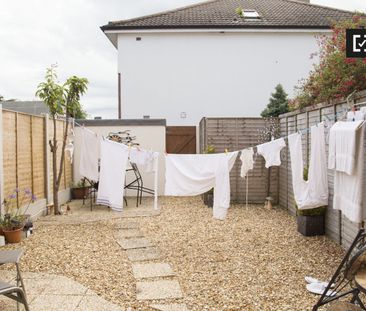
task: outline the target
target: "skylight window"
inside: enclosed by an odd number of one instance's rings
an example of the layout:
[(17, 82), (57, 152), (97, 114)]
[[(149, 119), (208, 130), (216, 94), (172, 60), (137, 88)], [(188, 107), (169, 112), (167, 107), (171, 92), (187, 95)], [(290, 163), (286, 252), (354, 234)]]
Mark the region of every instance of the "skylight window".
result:
[(242, 10), (243, 16), (245, 18), (257, 19), (260, 18), (260, 17), (257, 11), (253, 10)]
[(236, 13), (241, 17), (245, 19), (260, 19), (260, 16), (257, 11), (250, 9), (243, 9), (240, 7), (239, 6), (236, 10)]

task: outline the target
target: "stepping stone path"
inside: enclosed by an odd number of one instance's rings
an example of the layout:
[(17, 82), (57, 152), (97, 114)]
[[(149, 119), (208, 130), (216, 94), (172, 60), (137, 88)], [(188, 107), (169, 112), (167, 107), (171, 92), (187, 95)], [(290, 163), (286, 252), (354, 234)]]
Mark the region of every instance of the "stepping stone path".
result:
[(133, 273), (135, 278), (137, 279), (150, 278), (158, 277), (173, 276), (175, 275), (170, 265), (166, 263), (147, 263), (145, 264), (132, 264)]
[(149, 240), (148, 240), (145, 238), (132, 238), (128, 239), (124, 239), (117, 241), (124, 250), (131, 249), (139, 249), (149, 247), (153, 246), (152, 245)]
[(151, 304), (150, 307), (156, 310), (167, 311), (188, 311), (187, 305), (180, 303), (172, 303), (170, 299), (183, 299), (183, 294), (180, 285), (171, 266), (167, 263), (161, 262), (149, 262), (149, 261), (161, 259), (160, 251), (146, 238), (142, 234), (137, 223), (124, 221), (116, 226), (117, 229), (115, 235), (118, 244), (125, 250), (132, 265), (133, 274), (136, 280), (136, 296), (137, 300), (147, 301), (152, 300), (161, 300), (157, 303)]

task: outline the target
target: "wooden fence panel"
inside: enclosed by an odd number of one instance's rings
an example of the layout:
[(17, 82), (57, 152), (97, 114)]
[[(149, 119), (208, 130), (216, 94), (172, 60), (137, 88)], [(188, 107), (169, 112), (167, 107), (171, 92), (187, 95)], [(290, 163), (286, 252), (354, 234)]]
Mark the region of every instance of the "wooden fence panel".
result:
[(17, 164), (16, 131), (16, 113), (9, 112), (7, 111), (3, 111), (3, 164), (4, 192), (5, 198), (12, 193), (17, 186), (17, 176), (16, 172), (17, 168)]
[[(51, 176), (46, 175), (47, 169), (46, 150), (49, 146), (45, 138), (45, 117), (38, 116), (12, 111), (2, 110), (3, 128), (3, 164), (4, 194), (5, 198), (9, 195), (13, 193), (16, 188), (22, 190), (18, 199), (18, 203), (21, 207), (28, 201), (23, 195), (23, 190), (28, 189), (39, 199), (43, 199), (47, 198), (47, 180), (52, 185), (52, 154), (49, 152), (51, 167), (49, 171)], [(61, 183), (60, 190), (68, 188), (72, 180), (72, 165), (68, 157), (65, 162), (63, 173), (63, 179)], [(60, 120), (56, 122), (58, 127), (57, 132), (59, 142), (58, 159), (58, 164), (60, 160), (63, 128), (65, 123)], [(49, 126), (49, 139), (51, 139), (53, 134), (52, 122), (48, 122)]]
[(46, 178), (45, 174), (46, 170), (45, 165), (46, 165), (45, 150), (48, 146), (45, 146), (45, 123), (44, 118), (32, 116), (32, 150), (33, 172), (33, 192), (37, 198), (46, 198), (46, 186), (45, 188)]
[[(280, 120), (281, 136), (286, 136), (298, 130), (304, 129), (316, 124), (320, 121), (326, 121), (325, 135), (326, 137), (326, 154), (328, 157), (328, 146), (329, 130), (336, 120), (345, 115), (345, 111), (347, 111), (348, 105), (344, 102), (339, 102), (329, 103), (331, 104), (321, 104), (298, 111), (285, 114), (280, 116)], [(332, 240), (336, 241), (346, 248), (350, 245), (358, 231), (360, 224), (350, 222), (346, 217), (342, 216), (341, 212), (333, 209), (334, 183), (334, 175), (332, 170), (328, 170), (329, 200), (325, 221), (326, 233)], [(279, 169), (280, 173), (279, 184), (279, 201), (280, 205), (287, 209), (290, 214), (295, 214), (295, 202), (293, 197), (291, 171), (290, 155), (286, 152), (287, 160), (282, 156), (283, 161)], [(303, 135), (303, 147), (304, 165), (308, 164), (311, 147), (310, 137), (310, 133)], [(366, 90), (356, 95), (357, 99), (353, 103), (363, 103), (366, 107)], [(366, 186), (366, 156), (365, 159), (365, 168), (364, 181)], [(366, 192), (364, 192), (364, 205), (366, 209)], [(366, 144), (366, 137), (364, 143)]]
[[(200, 152), (204, 151), (208, 144), (215, 146), (216, 152), (232, 151), (240, 150), (260, 144), (259, 137), (259, 131), (267, 126), (267, 121), (261, 118), (203, 118), (200, 123)], [(267, 193), (267, 189), (269, 180), (268, 175), (268, 170), (264, 166), (264, 158), (260, 156), (256, 158), (253, 170), (249, 171), (248, 176), (248, 202), (253, 203), (264, 203)], [(241, 162), (238, 158), (230, 174), (231, 188), (231, 200), (243, 204), (246, 200), (246, 181), (240, 175)], [(277, 168), (271, 168), (270, 193), (277, 202), (278, 199), (278, 175), (279, 173)]]
[(27, 189), (32, 190), (32, 158), (31, 133), (30, 129), (31, 125), (30, 116), (28, 115), (18, 113), (17, 116), (17, 169), (16, 173), (18, 178), (17, 186), (20, 190), (20, 195), (18, 199), (18, 204), (22, 206), (29, 201), (29, 197), (24, 196), (23, 190)]

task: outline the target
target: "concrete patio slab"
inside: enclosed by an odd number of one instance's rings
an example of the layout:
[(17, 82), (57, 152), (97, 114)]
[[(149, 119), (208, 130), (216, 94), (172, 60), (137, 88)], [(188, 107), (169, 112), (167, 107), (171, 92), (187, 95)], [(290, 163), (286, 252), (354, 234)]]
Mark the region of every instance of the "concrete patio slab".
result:
[(169, 299), (182, 298), (183, 296), (180, 286), (178, 281), (174, 280), (160, 280), (156, 281), (151, 281), (137, 282), (136, 286), (137, 300), (148, 300)]
[[(28, 303), (31, 310), (44, 311), (57, 311), (61, 310), (80, 311), (86, 310), (105, 311), (124, 311), (118, 306), (113, 304), (99, 296), (94, 292), (77, 282), (64, 276), (55, 275), (43, 273), (24, 272), (22, 273), (24, 280)], [(16, 302), (4, 296), (0, 296), (0, 311), (13, 311), (17, 310), (16, 306)], [(0, 270), (0, 279), (10, 282), (15, 284), (14, 277), (15, 271), (10, 271)], [(24, 310), (24, 306), (20, 305), (20, 310)]]
[(119, 229), (137, 229), (139, 228), (139, 224), (136, 222), (124, 221), (120, 223), (118, 223), (116, 224), (116, 228)]
[(54, 279), (48, 283), (48, 285), (43, 292), (43, 294), (48, 294), (53, 295), (51, 294), (60, 295), (85, 295), (88, 289), (88, 288), (68, 278), (63, 276), (59, 276), (59, 277)]
[(30, 310), (45, 311), (50, 311), (71, 310), (75, 310), (81, 301), (83, 297), (82, 295), (39, 295), (30, 305)]
[(133, 238), (129, 239), (117, 240), (118, 243), (122, 248), (126, 250), (129, 249), (133, 249), (144, 248), (153, 246), (149, 240), (145, 238)]
[(98, 296), (85, 296), (81, 301), (75, 310), (76, 311), (91, 311), (89, 310), (98, 311), (123, 311), (124, 309), (112, 303), (106, 301), (102, 298)]
[(143, 237), (143, 233), (138, 229), (120, 229), (115, 233), (115, 237), (118, 241), (119, 240), (124, 238)]
[(132, 264), (133, 273), (135, 278), (138, 279), (145, 278), (164, 277), (169, 276), (173, 276), (175, 275), (170, 265), (166, 263), (147, 263), (143, 264)]
[(162, 258), (158, 249), (154, 247), (148, 247), (150, 248), (132, 249), (127, 250), (127, 254), (130, 261), (134, 262), (139, 261), (143, 261), (159, 259)]
[(187, 304), (154, 304), (149, 306), (152, 308), (161, 311), (189, 311), (186, 305)]

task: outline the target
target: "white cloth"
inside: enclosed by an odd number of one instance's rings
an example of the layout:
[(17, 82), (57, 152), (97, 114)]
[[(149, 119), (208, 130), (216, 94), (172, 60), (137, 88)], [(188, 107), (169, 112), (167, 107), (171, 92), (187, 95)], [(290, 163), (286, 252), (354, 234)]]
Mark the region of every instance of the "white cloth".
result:
[(359, 127), (363, 124), (363, 121), (348, 122), (340, 121), (334, 124), (330, 130), (329, 141), (329, 150), (328, 169), (334, 169), (340, 172), (344, 172), (352, 176), (355, 166), (356, 152), (356, 132)]
[(279, 138), (279, 139), (274, 140), (257, 146), (257, 153), (263, 156), (265, 160), (265, 167), (268, 168), (272, 166), (277, 166), (281, 165), (280, 150), (281, 152), (282, 148), (286, 146), (285, 142), (283, 138)]
[(238, 152), (229, 152), (231, 153), (209, 154), (170, 154), (166, 155), (166, 170), (165, 195), (172, 196), (195, 196), (207, 192), (214, 187), (214, 196), (213, 217), (221, 220), (225, 219), (230, 203), (230, 172), (235, 162)]
[(123, 207), (123, 197), (125, 176), (129, 153), (128, 147), (122, 144), (108, 140), (103, 140), (101, 143), (101, 150), (100, 173), (97, 201), (98, 204), (106, 205), (117, 211), (122, 211)]
[[(335, 150), (333, 168), (335, 169), (334, 174), (334, 191), (333, 208), (342, 212), (350, 221), (358, 223), (362, 222), (365, 218), (365, 214), (363, 206), (363, 188), (364, 146), (364, 127), (362, 122), (354, 121), (356, 122), (338, 122), (332, 127), (331, 132), (335, 136), (330, 141), (329, 150)], [(353, 174), (347, 174), (350, 170)], [(337, 160), (340, 156), (340, 161)], [(344, 170), (345, 167), (349, 170)]]
[(157, 210), (158, 208), (158, 167), (159, 153), (135, 148), (131, 148), (129, 157), (131, 162), (136, 164), (139, 169), (140, 170), (146, 173), (154, 172), (154, 209)]
[(355, 112), (351, 111), (347, 112), (347, 121), (355, 121), (364, 120), (365, 118), (364, 112), (362, 110), (360, 111), (353, 111)]
[(156, 152), (149, 151), (141, 149), (133, 148), (131, 148), (130, 153), (130, 161), (138, 166), (138, 168), (145, 172), (154, 172), (155, 167), (154, 163), (156, 158), (159, 154)]
[(311, 126), (311, 147), (310, 160), (308, 172), (308, 181), (303, 180), (303, 164), (302, 147), (301, 134), (299, 133), (292, 134), (288, 136), (288, 140), (290, 153), (292, 174), (292, 181), (295, 200), (299, 209), (309, 209), (328, 205), (328, 188), (327, 171), (325, 146), (324, 125), (321, 123), (316, 126)]
[(243, 178), (245, 178), (249, 170), (252, 170), (253, 168), (254, 163), (253, 156), (254, 153), (253, 148), (249, 148), (241, 151), (240, 159), (242, 163), (241, 168), (240, 176)]
[(93, 181), (98, 181), (99, 177), (98, 167), (98, 163), (100, 156), (100, 140), (97, 135), (93, 132), (87, 129), (82, 127), (81, 130), (81, 141), (80, 160), (79, 171), (80, 175), (89, 179)]

